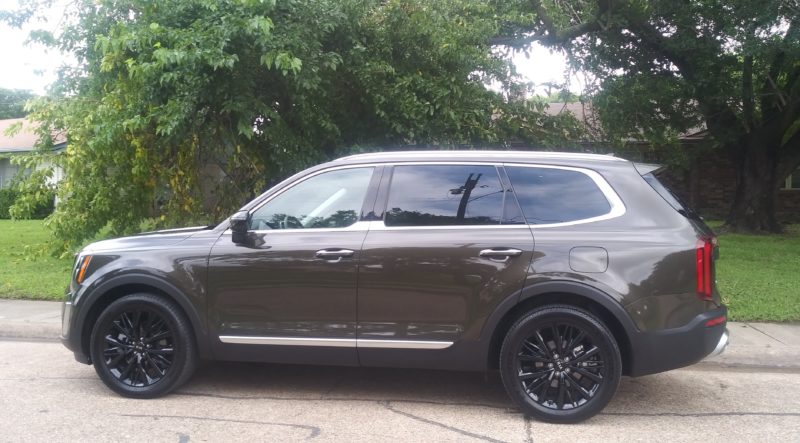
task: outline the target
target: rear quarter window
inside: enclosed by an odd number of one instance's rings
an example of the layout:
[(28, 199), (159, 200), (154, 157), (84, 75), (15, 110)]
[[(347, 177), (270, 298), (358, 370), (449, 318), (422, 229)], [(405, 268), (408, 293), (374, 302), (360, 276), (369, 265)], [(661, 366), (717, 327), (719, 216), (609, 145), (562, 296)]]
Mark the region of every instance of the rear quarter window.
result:
[(581, 172), (572, 170), (540, 167), (522, 167), (506, 166), (506, 171), (511, 182), (525, 218), (529, 224), (551, 224), (578, 221), (605, 215), (611, 211), (611, 205), (603, 193), (592, 178)]

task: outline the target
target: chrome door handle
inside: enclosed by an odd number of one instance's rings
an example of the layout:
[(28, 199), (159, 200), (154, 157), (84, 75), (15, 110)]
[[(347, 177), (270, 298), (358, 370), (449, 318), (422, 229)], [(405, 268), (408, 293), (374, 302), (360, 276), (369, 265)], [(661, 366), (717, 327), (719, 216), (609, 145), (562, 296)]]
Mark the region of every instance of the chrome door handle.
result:
[(479, 254), (481, 257), (494, 258), (506, 258), (514, 256), (518, 256), (522, 254), (522, 250), (517, 249), (513, 248), (493, 248), (491, 249), (487, 249), (481, 250)]
[(347, 249), (325, 249), (316, 251), (315, 255), (317, 258), (330, 259), (347, 257), (351, 257), (354, 255), (355, 251)]

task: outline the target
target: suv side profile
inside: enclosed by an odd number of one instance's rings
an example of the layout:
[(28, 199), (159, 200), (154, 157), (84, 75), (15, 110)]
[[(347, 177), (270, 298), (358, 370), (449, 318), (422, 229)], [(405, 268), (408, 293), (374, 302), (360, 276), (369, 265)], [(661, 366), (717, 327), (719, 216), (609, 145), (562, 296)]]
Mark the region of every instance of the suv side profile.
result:
[(163, 231), (92, 243), (78, 254), (63, 313), (63, 341), (81, 363), (93, 364), (104, 384), (124, 397), (152, 398), (175, 390), (190, 377), (199, 359), (284, 363), (444, 369), (478, 371), (499, 370), (507, 392), (525, 414), (553, 423), (579, 422), (601, 411), (614, 395), (622, 375), (641, 376), (689, 365), (724, 349), (727, 343), (726, 312), (715, 284), (716, 238), (702, 220), (668, 191), (654, 175), (658, 167), (602, 155), (511, 151), (414, 151), (353, 155), (307, 169), (278, 184), (217, 226)]

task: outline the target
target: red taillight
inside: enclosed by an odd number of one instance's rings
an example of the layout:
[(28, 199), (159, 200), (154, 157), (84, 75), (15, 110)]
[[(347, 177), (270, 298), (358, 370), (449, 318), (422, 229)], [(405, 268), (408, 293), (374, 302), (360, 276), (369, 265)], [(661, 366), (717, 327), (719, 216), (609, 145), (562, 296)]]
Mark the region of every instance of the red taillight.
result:
[(706, 327), (712, 327), (726, 322), (726, 316), (723, 315), (706, 321), (705, 324)]
[(696, 278), (697, 285), (696, 289), (699, 297), (704, 300), (711, 300), (712, 288), (712, 255), (715, 242), (714, 238), (698, 239), (696, 246)]

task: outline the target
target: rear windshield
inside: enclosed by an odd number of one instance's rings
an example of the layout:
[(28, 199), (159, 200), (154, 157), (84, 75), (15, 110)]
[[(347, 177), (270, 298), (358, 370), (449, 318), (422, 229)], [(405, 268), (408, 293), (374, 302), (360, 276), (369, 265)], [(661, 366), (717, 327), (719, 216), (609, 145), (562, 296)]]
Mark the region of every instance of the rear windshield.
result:
[(701, 220), (703, 219), (695, 212), (682, 200), (665, 186), (653, 173), (648, 173), (642, 176), (647, 183), (671, 206), (677, 211), (686, 217)]

